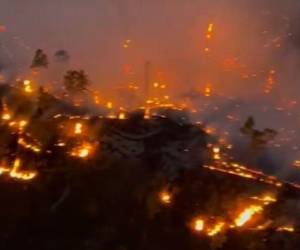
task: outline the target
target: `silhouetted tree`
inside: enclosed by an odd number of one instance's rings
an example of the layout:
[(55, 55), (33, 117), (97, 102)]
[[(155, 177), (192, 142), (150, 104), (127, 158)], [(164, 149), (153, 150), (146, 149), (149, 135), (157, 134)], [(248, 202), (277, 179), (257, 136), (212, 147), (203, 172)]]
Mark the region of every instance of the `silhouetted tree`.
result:
[(74, 70), (69, 70), (64, 77), (64, 85), (67, 91), (75, 93), (79, 93), (85, 91), (83, 90), (87, 90), (87, 87), (89, 83), (88, 75), (87, 77), (86, 73), (82, 70), (78, 71)]
[(36, 52), (31, 65), (31, 68), (47, 68), (49, 64), (47, 55), (42, 51), (44, 50), (38, 49)]
[(54, 55), (55, 60), (58, 62), (65, 63), (69, 62), (70, 58), (70, 56), (68, 52), (64, 50), (58, 50)]
[(255, 124), (255, 122), (252, 116), (250, 116), (247, 120), (243, 126), (240, 130), (243, 134), (250, 137), (252, 146), (255, 147), (260, 147), (264, 146), (272, 140), (274, 139), (277, 134), (277, 133), (275, 130), (267, 128), (262, 131), (257, 130), (254, 128)]

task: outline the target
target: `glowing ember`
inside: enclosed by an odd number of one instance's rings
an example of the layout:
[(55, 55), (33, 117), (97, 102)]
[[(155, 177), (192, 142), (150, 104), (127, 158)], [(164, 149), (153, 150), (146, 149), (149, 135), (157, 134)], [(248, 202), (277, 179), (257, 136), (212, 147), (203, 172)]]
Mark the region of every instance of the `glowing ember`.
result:
[(160, 84), (158, 82), (154, 82), (153, 85), (154, 88), (158, 88)]
[(216, 235), (220, 233), (224, 227), (226, 225), (224, 224), (226, 223), (220, 222), (218, 223), (212, 228), (208, 230), (207, 235), (211, 237)]
[(108, 102), (107, 101), (106, 106), (108, 109), (112, 109), (113, 107), (113, 103), (112, 102)]
[(213, 147), (213, 159), (216, 160), (220, 160), (221, 159), (220, 152), (220, 148), (218, 147)]
[(170, 204), (171, 202), (171, 194), (166, 191), (164, 191), (160, 193), (159, 196), (161, 202), (165, 204)]
[(209, 97), (211, 96), (212, 92), (211, 86), (209, 85), (207, 85), (204, 90), (204, 96)]
[(252, 199), (257, 200), (263, 202), (264, 205), (270, 205), (268, 204), (273, 203), (277, 201), (277, 199), (270, 195), (266, 195), (262, 197), (258, 197), (254, 196), (256, 197), (251, 197)]
[(89, 157), (93, 149), (92, 145), (88, 143), (84, 143), (84, 144), (80, 146), (73, 149), (71, 153), (71, 156), (75, 157), (82, 158), (84, 159)]
[(207, 30), (206, 37), (207, 39), (211, 39), (213, 34), (214, 24), (213, 23), (209, 23)]
[(193, 229), (198, 232), (200, 232), (204, 230), (204, 221), (201, 219), (196, 219), (193, 223)]
[(245, 224), (249, 221), (250, 221), (253, 216), (258, 213), (262, 212), (263, 208), (260, 206), (253, 205), (247, 208), (239, 215), (237, 219), (235, 219), (235, 225), (239, 227), (243, 226)]
[(274, 78), (275, 72), (276, 74), (275, 70), (270, 70), (268, 74), (264, 91), (265, 94), (268, 94), (273, 90), (275, 81)]
[(30, 80), (24, 80), (23, 83), (24, 87), (24, 91), (27, 93), (32, 93), (33, 91), (32, 84)]
[(300, 168), (300, 160), (295, 160), (293, 164), (294, 167), (299, 168)]
[(83, 127), (82, 123), (78, 122), (75, 124), (74, 131), (74, 133), (77, 135), (82, 134), (82, 131)]
[(13, 165), (13, 169), (10, 172), (10, 176), (13, 178), (23, 180), (25, 181), (30, 180), (36, 177), (37, 173), (34, 171), (22, 171), (20, 170), (21, 162), (19, 158), (16, 158)]
[(2, 119), (6, 121), (10, 120), (11, 119), (11, 115), (7, 112), (6, 112), (2, 114)]
[(22, 120), (20, 121), (19, 122), (19, 128), (21, 129), (25, 127), (26, 125), (27, 127), (28, 122), (26, 120)]
[(119, 114), (118, 118), (121, 120), (127, 119), (126, 118), (125, 112), (124, 114), (123, 112)]
[(150, 109), (148, 108), (146, 108), (144, 112), (144, 119), (150, 119), (151, 113)]
[(98, 105), (100, 104), (100, 100), (99, 96), (95, 95), (94, 98), (94, 103)]
[(125, 49), (129, 48), (129, 46), (131, 42), (131, 40), (130, 39), (126, 40), (123, 44), (123, 48)]
[(36, 153), (37, 153), (41, 152), (41, 148), (39, 146), (31, 144), (27, 142), (26, 142), (24, 138), (20, 137), (18, 140), (18, 144), (22, 146), (27, 149), (29, 149)]
[(277, 227), (277, 231), (282, 232), (291, 232), (291, 233), (295, 232), (295, 230), (293, 226), (283, 226), (278, 228)]

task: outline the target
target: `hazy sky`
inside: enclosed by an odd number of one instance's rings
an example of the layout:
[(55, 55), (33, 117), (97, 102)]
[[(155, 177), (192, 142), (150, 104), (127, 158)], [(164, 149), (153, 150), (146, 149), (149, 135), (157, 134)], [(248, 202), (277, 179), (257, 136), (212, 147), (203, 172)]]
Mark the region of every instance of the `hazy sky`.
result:
[[(197, 85), (210, 80), (221, 87), (225, 84), (220, 82), (219, 69), (222, 61), (229, 57), (238, 57), (241, 63), (249, 65), (255, 70), (267, 70), (273, 59), (273, 55), (270, 51), (263, 48), (264, 44), (279, 36), (285, 37), (288, 29), (286, 19), (294, 16), (298, 13), (299, 3), (295, 0), (282, 1), (266, 0), (218, 0), (214, 1), (198, 0), (0, 0), (0, 24), (5, 25), (8, 30), (4, 33), (0, 33), (0, 40), (8, 51), (0, 51), (0, 57), (10, 56), (13, 63), (27, 67), (36, 48), (42, 48), (51, 56), (58, 49), (67, 49), (72, 56), (72, 68), (84, 68), (96, 83), (102, 85), (109, 85), (121, 82), (124, 78), (122, 70), (125, 64), (131, 65), (136, 75), (134, 80), (142, 80), (143, 65), (146, 60), (150, 60), (153, 66), (153, 75), (162, 72), (167, 80), (178, 85)], [(215, 22), (216, 37), (213, 44), (214, 50), (213, 59), (206, 59), (203, 54), (205, 31), (209, 22)], [(122, 45), (126, 39), (132, 39), (130, 49), (124, 50)], [(262, 32), (266, 31), (270, 32), (262, 36)]]

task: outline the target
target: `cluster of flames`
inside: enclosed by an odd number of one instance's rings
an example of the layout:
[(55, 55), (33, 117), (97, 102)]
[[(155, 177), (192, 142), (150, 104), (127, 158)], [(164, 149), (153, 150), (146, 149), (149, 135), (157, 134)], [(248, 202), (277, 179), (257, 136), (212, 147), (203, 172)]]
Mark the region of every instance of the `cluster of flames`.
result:
[[(237, 209), (235, 217), (230, 220), (223, 218), (216, 218), (200, 215), (193, 219), (189, 224), (190, 228), (196, 233), (200, 233), (212, 237), (237, 228), (245, 228), (253, 230), (260, 230), (273, 226), (269, 222), (253, 226), (252, 222), (264, 212), (264, 208), (277, 201), (274, 195), (262, 195), (248, 198), (253, 202), (241, 209)], [(222, 153), (220, 147), (211, 145), (213, 163), (204, 165), (204, 168), (248, 179), (250, 179), (280, 188), (285, 184), (273, 176), (266, 175), (260, 171), (253, 170), (239, 163), (233, 162), (226, 154)], [(34, 140), (30, 135), (25, 133), (25, 128), (28, 124), (28, 120), (13, 120), (14, 116), (4, 101), (1, 106), (3, 111), (1, 115), (2, 122), (18, 132), (18, 145), (37, 154), (42, 152), (42, 147), (39, 142)], [(175, 105), (170, 101), (170, 97), (166, 91), (167, 84), (156, 81), (151, 86), (152, 91), (155, 95), (148, 98), (143, 106), (145, 119), (150, 119), (153, 113), (156, 108), (169, 108), (184, 109), (186, 104)], [(86, 159), (90, 158), (95, 150), (95, 144), (84, 139), (84, 134), (88, 131), (83, 122), (77, 120), (72, 126), (72, 134), (78, 138), (77, 145), (72, 148), (68, 151), (68, 155), (75, 158)], [(14, 179), (26, 181), (34, 179), (38, 175), (38, 171), (32, 171), (22, 170), (22, 160), (17, 156), (12, 165), (8, 166), (4, 165), (0, 167), (0, 175), (6, 175)], [(123, 120), (127, 119), (126, 112), (126, 108), (120, 107), (110, 100), (102, 101), (98, 94), (94, 91), (94, 103), (105, 107), (110, 111), (106, 118)], [(268, 94), (273, 90), (275, 81), (275, 70), (269, 70), (265, 86), (264, 93)], [(209, 45), (214, 36), (214, 23), (209, 23), (205, 37), (207, 41), (207, 47), (203, 50), (208, 54), (211, 50)], [(171, 206), (173, 199), (173, 195), (167, 191), (162, 191), (159, 195), (160, 200), (164, 205)], [(26, 94), (33, 94), (35, 89), (31, 81), (25, 79), (20, 86)], [(204, 88), (203, 93), (203, 97), (211, 97), (213, 93), (212, 83), (207, 83)], [(281, 225), (275, 229), (278, 231), (295, 232), (293, 225)], [(139, 89), (135, 84), (131, 83), (127, 86), (129, 91), (136, 91)], [(126, 40), (122, 47), (127, 49), (131, 43), (131, 40)], [(63, 147), (67, 144), (63, 140), (56, 145)], [(292, 183), (287, 184), (300, 189), (300, 185)], [(300, 167), (300, 161), (296, 160), (294, 164), (296, 167)], [(228, 115), (228, 119), (234, 120), (234, 116)]]
[[(212, 170), (226, 173), (246, 178), (252, 179), (279, 187), (283, 185), (276, 177), (264, 175), (262, 172), (251, 169), (238, 163), (233, 162), (225, 155), (220, 153), (220, 147), (212, 147), (213, 157), (214, 161), (213, 164), (205, 165), (204, 167)], [(19, 136), (18, 143), (21, 147), (28, 149), (36, 153), (40, 153), (42, 149), (40, 144), (29, 136), (24, 133), (24, 128), (28, 125), (28, 121), (24, 120), (14, 120), (13, 115), (10, 111), (6, 102), (2, 102), (2, 121), (10, 126), (11, 128), (18, 129)], [(166, 91), (167, 85), (158, 81), (153, 83), (151, 92), (155, 93), (159, 91), (153, 98), (147, 100), (143, 108), (145, 113), (144, 118), (149, 120), (154, 113), (156, 108), (169, 108), (182, 110), (186, 107), (185, 104), (180, 105), (176, 105), (168, 101), (170, 98)], [(80, 122), (81, 116), (73, 126), (73, 134), (80, 139), (77, 144), (69, 153), (72, 157), (76, 157), (85, 159), (91, 156), (91, 155), (94, 150), (94, 144), (82, 139), (86, 129), (81, 121)], [(112, 101), (100, 102), (100, 98), (98, 95), (94, 99), (99, 104), (103, 104), (110, 111), (106, 118), (115, 119), (119, 119), (121, 120), (126, 119), (126, 109), (123, 107), (116, 108), (120, 111), (117, 115), (114, 110), (114, 105)], [(25, 93), (34, 94), (36, 89), (30, 80), (25, 80), (21, 83), (21, 87)], [(210, 24), (207, 31), (206, 39), (211, 40), (213, 36), (213, 29), (214, 25)], [(211, 86), (207, 85), (204, 95), (208, 97), (211, 95)], [(272, 78), (276, 71), (270, 71), (269, 80), (271, 82)], [(60, 146), (65, 146), (65, 142), (61, 142)], [(300, 187), (295, 184), (290, 184), (296, 187)], [(212, 133), (208, 127), (207, 132)], [(299, 165), (297, 161), (294, 165)]]
[[(248, 168), (240, 163), (232, 162), (226, 154), (222, 154), (219, 146), (212, 146), (213, 160), (213, 164), (209, 165), (204, 165), (204, 168), (210, 169), (210, 170), (222, 172), (228, 174), (237, 176), (258, 181), (258, 182), (262, 182), (266, 184), (271, 185), (278, 187), (282, 187), (284, 183), (274, 176), (266, 175), (263, 172), (256, 170)], [(300, 185), (295, 183), (285, 183), (295, 188), (300, 189)]]
[[(257, 225), (258, 218), (261, 218), (265, 207), (273, 203), (277, 202), (276, 196), (273, 194), (264, 194), (262, 195), (249, 197), (248, 202), (244, 202), (248, 204), (248, 205), (241, 209), (239, 209), (232, 220), (199, 215), (190, 222), (189, 226), (193, 232), (203, 234), (209, 237), (213, 237), (219, 234), (225, 233), (228, 230), (233, 230), (238, 228), (242, 228), (252, 230), (264, 230), (268, 228), (272, 228), (279, 232), (287, 232), (291, 233), (296, 230), (292, 224), (281, 225), (279, 226), (269, 221)], [(227, 161), (226, 154), (223, 154), (219, 146), (211, 146), (213, 157), (213, 165), (207, 165), (203, 167), (214, 171), (218, 171), (223, 173), (237, 176), (248, 179), (252, 179), (266, 184), (275, 186), (277, 188), (281, 188), (284, 184), (275, 177), (265, 175), (261, 172), (250, 169), (237, 163)], [(165, 190), (159, 193), (159, 199), (162, 204), (170, 206), (173, 199), (173, 194)], [(286, 183), (295, 188), (300, 188), (299, 185), (292, 183)]]
[[(235, 217), (231, 220), (219, 218), (203, 216), (198, 216), (190, 221), (189, 226), (193, 232), (203, 234), (209, 237), (213, 237), (219, 234), (225, 233), (228, 230), (232, 230), (236, 229), (241, 228), (252, 230), (263, 230), (268, 228), (275, 227), (270, 220), (257, 226), (257, 219), (264, 211), (264, 207), (276, 202), (277, 200), (275, 196), (267, 194), (267, 195), (251, 197), (248, 199), (254, 203), (250, 204), (239, 210), (235, 213)], [(160, 202), (165, 205), (170, 205), (173, 199), (172, 194), (166, 191), (162, 191), (159, 195)], [(276, 231), (294, 232), (295, 230), (291, 224), (286, 224), (288, 225), (277, 226)]]
[(25, 181), (31, 180), (37, 176), (37, 171), (31, 171), (21, 170), (21, 160), (20, 158), (16, 158), (13, 163), (13, 166), (11, 167), (1, 166), (0, 169), (0, 175), (5, 174), (9, 175), (11, 178), (20, 180)]

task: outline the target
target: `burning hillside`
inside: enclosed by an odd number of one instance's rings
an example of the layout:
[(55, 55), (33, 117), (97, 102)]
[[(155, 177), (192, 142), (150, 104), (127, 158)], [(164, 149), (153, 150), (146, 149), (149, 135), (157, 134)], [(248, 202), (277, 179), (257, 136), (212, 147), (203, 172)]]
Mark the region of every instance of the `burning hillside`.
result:
[[(56, 97), (42, 89), (28, 90), (31, 82), (25, 81), (14, 86), (2, 85), (0, 89), (2, 103), (1, 108), (1, 169), (0, 184), (4, 191), (1, 196), (3, 203), (0, 210), (7, 226), (1, 233), (1, 243), (7, 249), (20, 246), (33, 249), (63, 249), (67, 248), (90, 249), (216, 249), (246, 249), (251, 246), (255, 249), (279, 249), (281, 245), (289, 249), (295, 249), (298, 244), (300, 221), (298, 203), (300, 191), (298, 184), (285, 182), (239, 163), (235, 162), (230, 154), (231, 146), (220, 140), (215, 140), (208, 128), (189, 122), (186, 112), (176, 107), (157, 107), (128, 112), (121, 116), (112, 115), (109, 106), (107, 115), (91, 113), (86, 109)], [(253, 122), (249, 119), (242, 130), (245, 134), (253, 133)], [(259, 138), (265, 138), (262, 133)]]
[(21, 1), (3, 0), (0, 10), (0, 150), (0, 211), (3, 226), (0, 230), (0, 249), (61, 250), (168, 250), (218, 249), (223, 250), (295, 250), (300, 248), (300, 154), (298, 72), (300, 66), (299, 5), (297, 0), (276, 1), (264, 0), (227, 1), (183, 0), (164, 1), (158, 0)]

